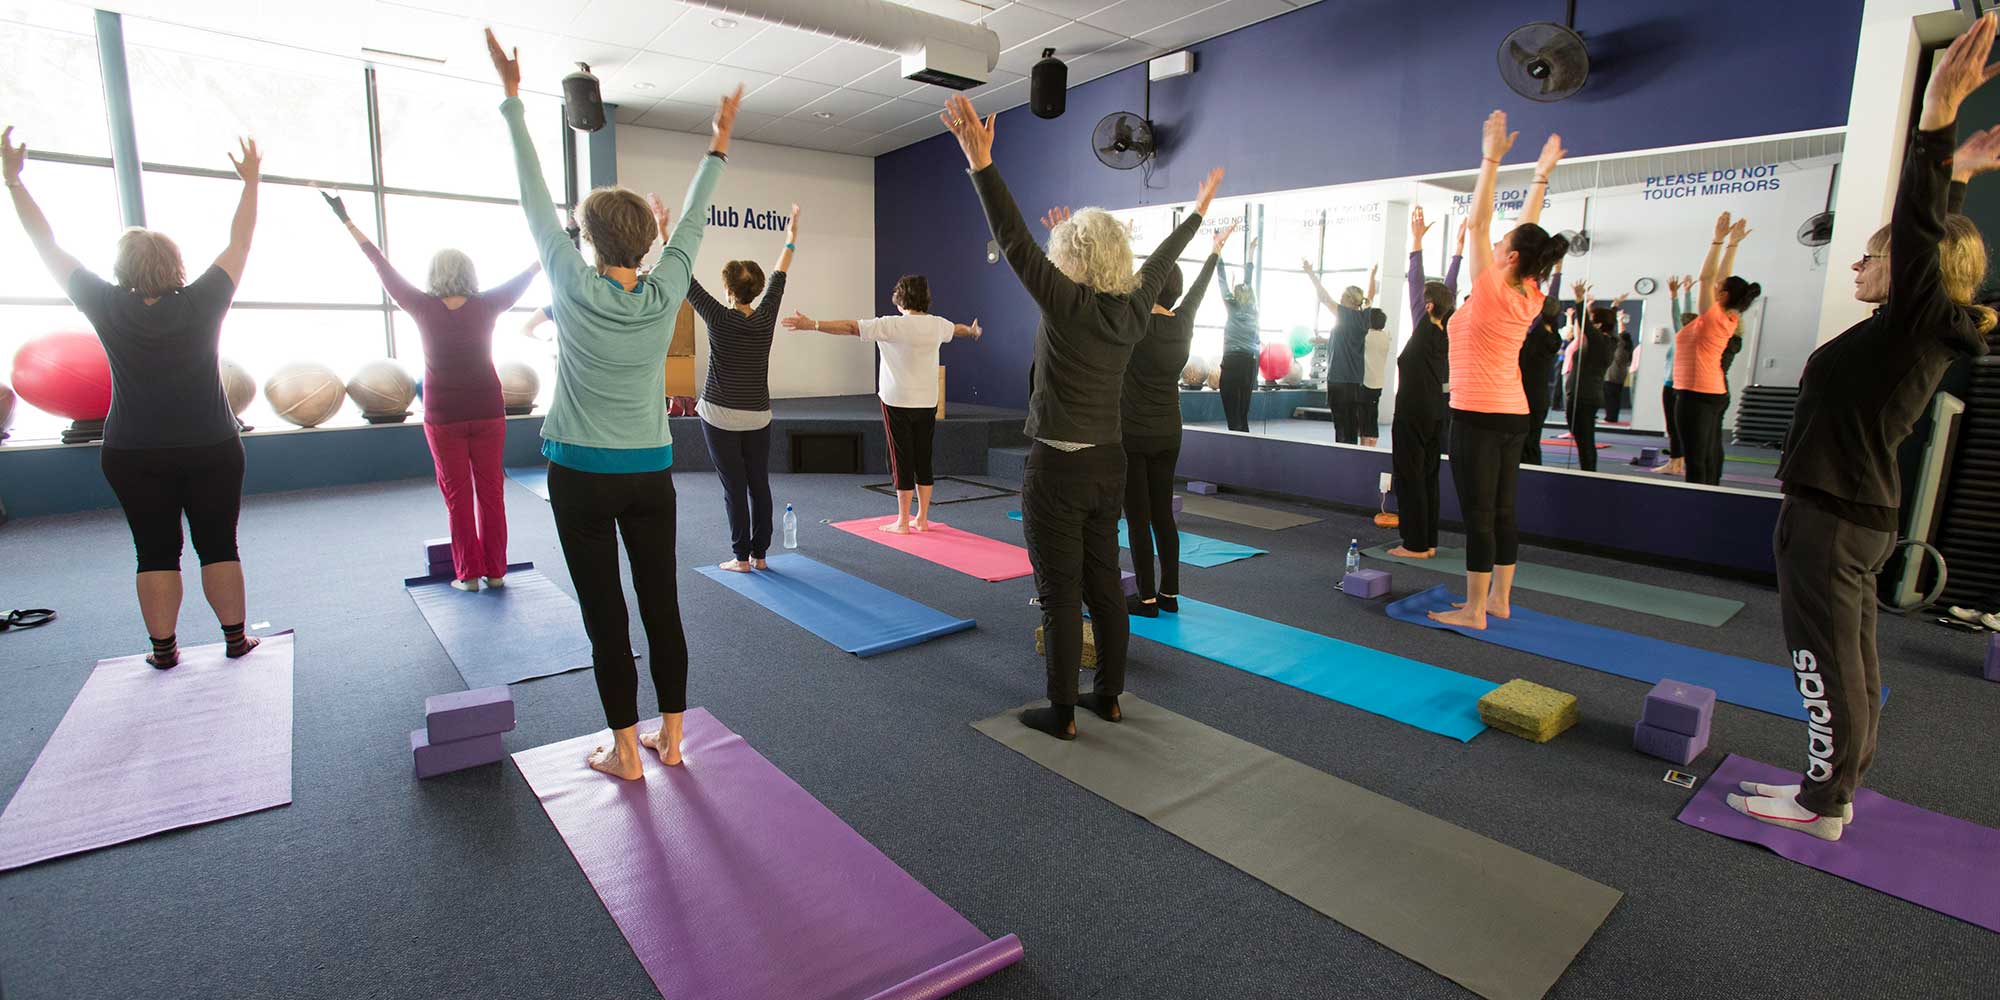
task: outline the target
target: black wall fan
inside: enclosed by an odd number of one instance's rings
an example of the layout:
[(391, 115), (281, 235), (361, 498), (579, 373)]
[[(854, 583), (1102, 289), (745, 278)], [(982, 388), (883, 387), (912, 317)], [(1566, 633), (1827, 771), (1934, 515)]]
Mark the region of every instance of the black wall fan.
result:
[(1097, 123), (1093, 131), (1092, 146), (1098, 159), (1107, 166), (1121, 170), (1127, 170), (1139, 167), (1155, 154), (1156, 148), (1152, 125), (1144, 118), (1130, 112), (1121, 111), (1107, 115)]
[(1530, 23), (1512, 30), (1499, 46), (1497, 59), (1501, 77), (1515, 92), (1530, 100), (1547, 103), (1566, 99), (1580, 91), (1588, 79), (1590, 63), (1584, 40), (1574, 29), (1576, 0), (1568, 0), (1566, 24), (1543, 21)]
[(1808, 218), (1800, 227), (1797, 233), (1797, 238), (1802, 245), (1813, 248), (1819, 248), (1830, 244), (1833, 234), (1835, 215), (1832, 209), (1837, 183), (1839, 167), (1836, 163), (1830, 178), (1825, 210)]

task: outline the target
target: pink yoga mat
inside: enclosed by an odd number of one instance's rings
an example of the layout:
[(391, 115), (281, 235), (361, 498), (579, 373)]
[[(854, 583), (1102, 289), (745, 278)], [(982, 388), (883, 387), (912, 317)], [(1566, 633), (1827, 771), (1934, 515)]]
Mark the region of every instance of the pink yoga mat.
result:
[(292, 797), (293, 635), (286, 632), (266, 637), (250, 655), (230, 661), (221, 644), (181, 649), (181, 664), (167, 671), (154, 670), (141, 655), (99, 661), (0, 817), (0, 871), (291, 803)]
[[(935, 1000), (1019, 961), (1023, 949), (1013, 934), (994, 941), (924, 887), (702, 708), (686, 713), (682, 766), (668, 769), (648, 750), (644, 779), (626, 782), (588, 769), (584, 758), (593, 747), (612, 742), (607, 730), (516, 753), (513, 759), (663, 997), (744, 1000)], [(642, 733), (659, 727), (658, 719), (640, 725)]]
[(990, 582), (1007, 580), (1031, 575), (1033, 571), (1026, 548), (932, 522), (929, 531), (897, 534), (879, 530), (879, 526), (895, 522), (894, 514), (879, 517), (837, 522), (832, 527)]

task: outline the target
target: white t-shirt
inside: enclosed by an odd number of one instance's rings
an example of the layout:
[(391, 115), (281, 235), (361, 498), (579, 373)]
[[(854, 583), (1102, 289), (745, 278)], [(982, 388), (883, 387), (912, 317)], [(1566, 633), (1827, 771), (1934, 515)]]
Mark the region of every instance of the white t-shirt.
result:
[(860, 338), (878, 343), (880, 357), (878, 396), (884, 404), (895, 407), (934, 409), (938, 403), (939, 346), (953, 338), (954, 324), (948, 319), (927, 314), (890, 316), (859, 320)]
[(1364, 343), (1364, 353), (1365, 369), (1363, 387), (1371, 389), (1380, 389), (1384, 387), (1385, 370), (1392, 338), (1386, 329), (1378, 330), (1371, 330), (1366, 335)]

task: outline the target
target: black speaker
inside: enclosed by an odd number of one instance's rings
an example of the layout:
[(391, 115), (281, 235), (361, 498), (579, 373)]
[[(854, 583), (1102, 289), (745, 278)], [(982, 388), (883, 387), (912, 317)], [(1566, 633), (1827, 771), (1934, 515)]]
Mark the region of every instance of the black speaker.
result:
[(1034, 115), (1044, 119), (1053, 119), (1062, 115), (1065, 109), (1067, 69), (1065, 64), (1054, 57), (1054, 48), (1044, 49), (1043, 57), (1031, 70), (1031, 105)]
[(579, 63), (579, 69), (566, 76), (562, 82), (565, 105), (565, 117), (570, 127), (587, 132), (595, 132), (603, 128), (606, 123), (604, 108), (598, 79), (590, 72), (587, 64)]

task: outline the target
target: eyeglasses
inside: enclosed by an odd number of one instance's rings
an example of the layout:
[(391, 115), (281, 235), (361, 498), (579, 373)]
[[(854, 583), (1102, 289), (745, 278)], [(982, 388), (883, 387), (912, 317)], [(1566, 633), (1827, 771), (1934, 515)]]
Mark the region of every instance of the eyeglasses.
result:
[(1888, 254), (1884, 254), (1864, 254), (1860, 259), (1860, 264), (1865, 265), (1874, 260), (1887, 260)]

